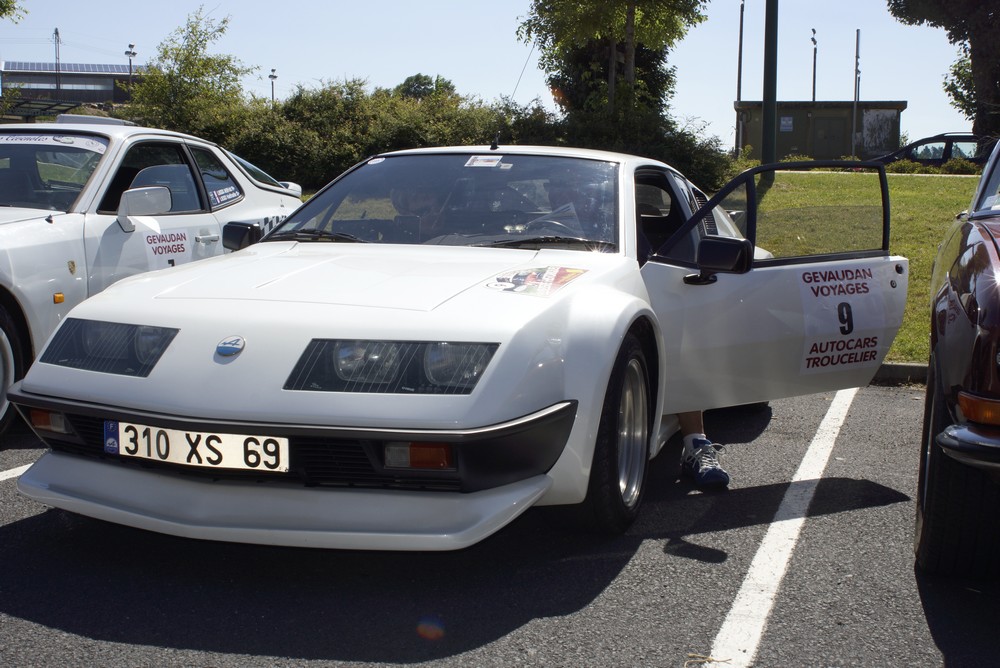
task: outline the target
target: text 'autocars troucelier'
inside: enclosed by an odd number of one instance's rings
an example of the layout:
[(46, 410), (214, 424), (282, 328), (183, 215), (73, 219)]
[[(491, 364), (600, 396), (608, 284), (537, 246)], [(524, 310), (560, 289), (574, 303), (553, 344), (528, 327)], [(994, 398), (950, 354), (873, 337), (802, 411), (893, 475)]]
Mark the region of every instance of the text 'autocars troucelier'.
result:
[(280, 183), (251, 164), (209, 142), (178, 133), (134, 126), (102, 117), (60, 116), (55, 123), (0, 125), (0, 432), (12, 416), (5, 390), (23, 374), (54, 329), (75, 305), (126, 276), (222, 254), (221, 229), (229, 221), (255, 221), (266, 227), (283, 219), (300, 204), (301, 188), (292, 183)]
[(915, 549), (918, 568), (927, 573), (973, 578), (1000, 576), (1000, 294), (998, 280), (1000, 273), (1000, 146), (994, 150), (986, 166), (969, 209), (955, 220), (944, 236), (933, 264), (930, 295), (930, 351), (919, 475)]
[(888, 253), (888, 202), (884, 170), (878, 165), (850, 162), (851, 171), (830, 176), (851, 180), (859, 199), (848, 201), (808, 171), (829, 163), (758, 168), (738, 177), (710, 200), (671, 166), (636, 156), (563, 148), (483, 146), (402, 151), (373, 157), (350, 169), (264, 237), (257, 225), (230, 223), (223, 232), (230, 255), (125, 280), (74, 309), (24, 379), (11, 390), (12, 400), (50, 449), (18, 481), (19, 490), (42, 503), (110, 521), (182, 536), (230, 541), (339, 548), (440, 550), (461, 548), (486, 538), (535, 504), (573, 504), (596, 530), (623, 532), (640, 512), (649, 461), (677, 428), (677, 413), (867, 384), (887, 351), (901, 322), (907, 286), (907, 260)]

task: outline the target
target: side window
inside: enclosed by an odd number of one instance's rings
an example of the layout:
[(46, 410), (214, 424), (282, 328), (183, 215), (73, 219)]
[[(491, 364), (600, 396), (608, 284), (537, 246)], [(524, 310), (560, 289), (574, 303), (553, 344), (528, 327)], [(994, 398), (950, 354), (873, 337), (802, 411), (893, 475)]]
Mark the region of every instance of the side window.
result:
[(945, 144), (942, 140), (941, 142), (932, 142), (915, 146), (911, 152), (911, 157), (914, 159), (928, 160), (926, 159), (939, 159), (943, 157), (945, 148)]
[(954, 142), (952, 145), (951, 158), (972, 159), (977, 156), (977, 142)]
[(202, 181), (208, 196), (210, 206), (213, 210), (237, 201), (243, 198), (243, 193), (239, 186), (226, 169), (220, 160), (211, 151), (192, 147), (192, 152), (200, 172)]
[(117, 211), (122, 193), (128, 189), (151, 186), (164, 186), (170, 188), (172, 201), (171, 212), (194, 211), (203, 210), (198, 190), (181, 144), (166, 142), (146, 142), (137, 144), (130, 148), (122, 161), (98, 207), (100, 213), (113, 214)]
[(823, 174), (813, 174), (806, 171), (783, 171), (756, 175), (756, 246), (769, 252), (774, 260), (874, 251), (883, 249), (884, 222), (881, 183), (878, 170), (860, 170), (852, 172), (831, 172)]
[[(650, 170), (637, 172), (635, 190), (637, 237), (640, 256), (640, 261), (644, 261), (646, 256), (658, 250), (683, 226), (687, 216), (667, 174)], [(689, 243), (673, 244), (670, 255), (671, 259), (684, 262), (694, 262), (694, 245), (693, 240)]]

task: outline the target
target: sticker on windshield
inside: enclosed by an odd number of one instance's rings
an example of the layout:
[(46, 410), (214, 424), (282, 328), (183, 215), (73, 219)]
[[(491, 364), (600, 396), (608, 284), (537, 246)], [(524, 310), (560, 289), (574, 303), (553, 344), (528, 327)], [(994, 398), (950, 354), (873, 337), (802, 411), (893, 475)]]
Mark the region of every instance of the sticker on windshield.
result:
[(490, 289), (536, 296), (549, 296), (587, 271), (582, 269), (553, 266), (537, 268), (525, 269), (511, 273), (499, 275), (485, 285)]
[(26, 145), (69, 146), (104, 155), (107, 148), (107, 140), (99, 138), (69, 135), (39, 134), (0, 134), (0, 145), (13, 145), (17, 144)]
[(490, 168), (498, 166), (501, 162), (503, 156), (473, 156), (468, 159), (464, 167), (486, 167)]
[(800, 292), (805, 318), (803, 358), (801, 368), (803, 373), (829, 372), (876, 366), (880, 362), (892, 340), (880, 335), (886, 327), (886, 313), (878, 284), (870, 267), (803, 271), (800, 277)]

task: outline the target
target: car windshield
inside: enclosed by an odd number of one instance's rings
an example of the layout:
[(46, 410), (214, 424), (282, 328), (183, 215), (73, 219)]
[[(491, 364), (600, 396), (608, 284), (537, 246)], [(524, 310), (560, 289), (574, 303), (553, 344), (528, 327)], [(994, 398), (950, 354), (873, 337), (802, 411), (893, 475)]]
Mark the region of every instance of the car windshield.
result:
[(0, 206), (32, 208), (59, 211), (69, 210), (90, 178), (108, 146), (107, 138), (86, 135), (15, 133), (0, 133)]
[(279, 181), (263, 170), (241, 157), (229, 151), (225, 152), (232, 158), (253, 178), (259, 182), (267, 185), (279, 188), (283, 187)]
[(611, 162), (558, 156), (487, 154), (437, 154), (377, 156), (350, 172), (317, 195), (268, 235), (264, 241), (294, 240), (306, 242), (353, 242), (514, 247), (528, 248), (555, 247), (585, 250), (614, 251), (617, 246), (617, 165)]

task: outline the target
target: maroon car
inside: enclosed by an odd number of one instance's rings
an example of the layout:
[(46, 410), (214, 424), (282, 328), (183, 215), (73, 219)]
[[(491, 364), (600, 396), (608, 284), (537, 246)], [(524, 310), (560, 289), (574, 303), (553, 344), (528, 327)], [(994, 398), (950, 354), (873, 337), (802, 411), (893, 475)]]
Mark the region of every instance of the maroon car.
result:
[(960, 215), (947, 232), (935, 258), (931, 282), (931, 351), (929, 360), (918, 488), (915, 550), (918, 570), (928, 573), (966, 577), (1000, 577), (1000, 150), (992, 151), (969, 210)]

